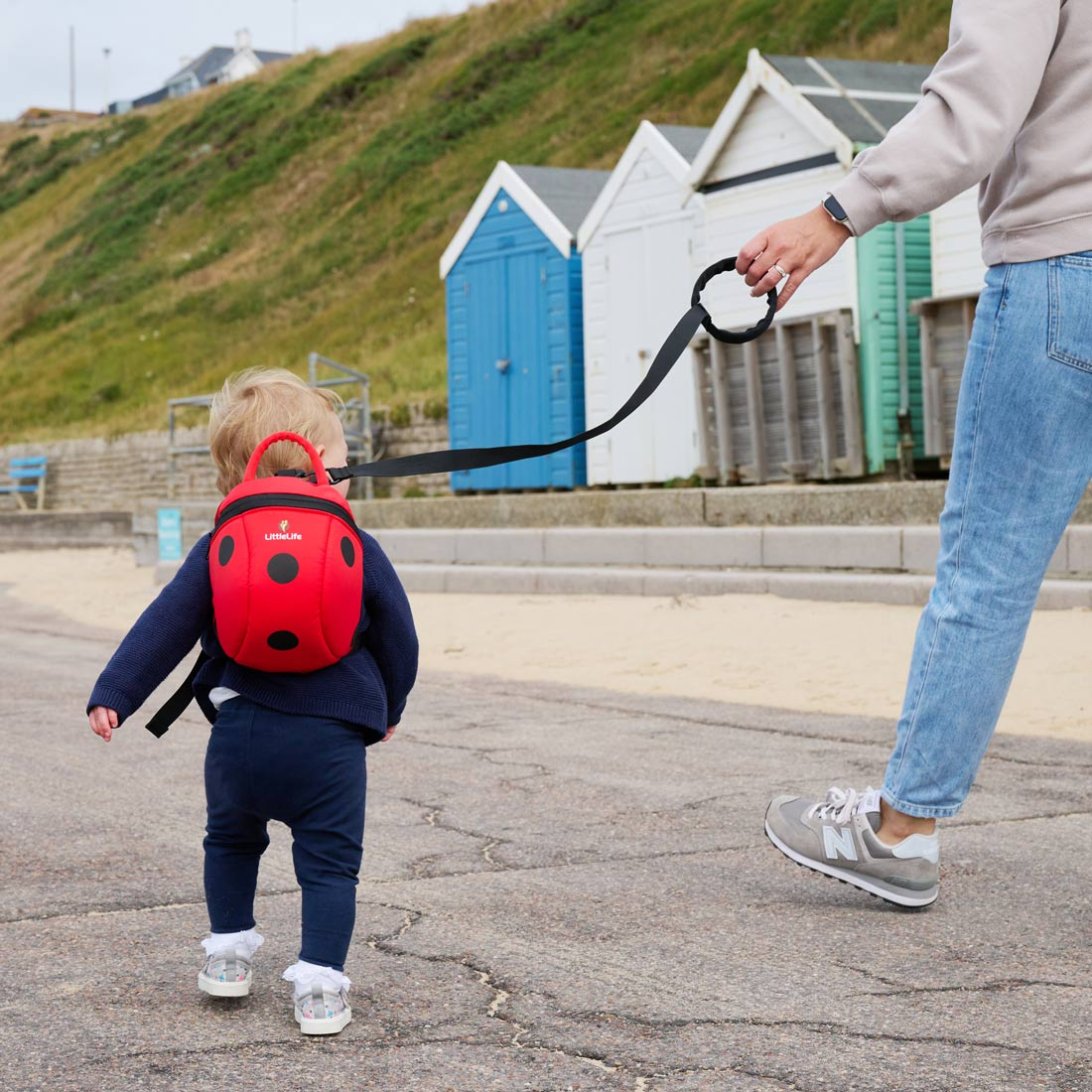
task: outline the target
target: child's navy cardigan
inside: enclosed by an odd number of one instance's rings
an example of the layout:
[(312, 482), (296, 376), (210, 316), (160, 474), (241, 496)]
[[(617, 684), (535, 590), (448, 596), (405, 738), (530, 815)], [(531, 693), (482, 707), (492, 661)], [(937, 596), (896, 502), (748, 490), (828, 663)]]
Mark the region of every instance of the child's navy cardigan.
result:
[(407, 597), (391, 563), (373, 537), (359, 531), (364, 553), (364, 596), (361, 647), (329, 667), (303, 674), (261, 672), (241, 666), (226, 657), (215, 636), (208, 559), (210, 535), (201, 537), (175, 576), (134, 624), (96, 682), (87, 707), (104, 706), (116, 710), (120, 723), (132, 715), (199, 641), (209, 658), (195, 677), (194, 694), (210, 723), (216, 715), (207, 694), (220, 685), (282, 713), (329, 717), (351, 723), (377, 739), (400, 720), (418, 668), (418, 642)]

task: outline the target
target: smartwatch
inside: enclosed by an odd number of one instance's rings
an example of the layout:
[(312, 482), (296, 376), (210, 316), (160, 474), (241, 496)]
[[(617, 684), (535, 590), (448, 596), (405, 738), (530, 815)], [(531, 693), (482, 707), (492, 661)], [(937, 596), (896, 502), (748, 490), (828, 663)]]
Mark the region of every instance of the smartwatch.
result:
[(852, 229), (848, 219), (848, 215), (843, 207), (833, 195), (828, 192), (822, 202), (822, 206), (834, 221), (847, 229), (852, 235)]

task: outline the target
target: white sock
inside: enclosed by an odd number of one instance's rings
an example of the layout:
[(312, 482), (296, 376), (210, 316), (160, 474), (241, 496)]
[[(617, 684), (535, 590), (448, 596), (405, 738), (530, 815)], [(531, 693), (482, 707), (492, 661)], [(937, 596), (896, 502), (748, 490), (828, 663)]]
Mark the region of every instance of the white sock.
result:
[(201, 942), (207, 956), (228, 949), (240, 949), (245, 950), (248, 959), (252, 959), (254, 954), (264, 942), (264, 938), (252, 928), (247, 930), (230, 933), (212, 933)]
[(342, 990), (348, 992), (352, 982), (344, 974), (330, 967), (317, 965), (302, 961), (299, 961), (285, 970), (282, 975), (283, 979), (294, 983), (295, 997), (302, 997), (308, 994), (314, 985), (318, 984), (335, 992)]

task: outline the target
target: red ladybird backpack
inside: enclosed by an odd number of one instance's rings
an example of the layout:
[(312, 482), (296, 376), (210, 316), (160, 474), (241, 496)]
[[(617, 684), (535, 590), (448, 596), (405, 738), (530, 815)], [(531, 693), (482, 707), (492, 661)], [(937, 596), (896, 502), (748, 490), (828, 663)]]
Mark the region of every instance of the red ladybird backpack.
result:
[[(226, 495), (217, 510), (208, 553), (215, 633), (224, 653), (239, 665), (266, 672), (306, 673), (332, 665), (353, 650), (361, 619), (364, 572), (363, 548), (349, 503), (327, 482), (327, 472), (311, 442), (293, 432), (279, 432), (264, 439), (253, 452), (241, 483)], [(257, 478), (258, 467), (268, 447), (279, 442), (293, 442), (304, 448), (311, 460), (314, 482), (306, 471), (281, 471), (271, 477)], [(149, 722), (148, 729), (160, 737), (192, 699), (192, 680), (206, 658), (202, 653), (183, 686)]]

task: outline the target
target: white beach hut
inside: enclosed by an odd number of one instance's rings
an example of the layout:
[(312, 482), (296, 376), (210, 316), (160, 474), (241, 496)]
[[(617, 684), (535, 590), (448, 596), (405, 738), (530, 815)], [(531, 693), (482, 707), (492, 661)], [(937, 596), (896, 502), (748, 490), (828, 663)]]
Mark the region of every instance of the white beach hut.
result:
[[(583, 263), (585, 362), (585, 406), (588, 428), (606, 420), (626, 400), (648, 369), (660, 344), (687, 308), (694, 278), (692, 248), (702, 229), (702, 202), (686, 183), (692, 160), (708, 135), (708, 129), (654, 124), (646, 120), (641, 124), (578, 231), (577, 244)], [(648, 406), (608, 434), (587, 444), (587, 477), (589, 485), (659, 482), (692, 476), (701, 462), (693, 372), (683, 361), (672, 371)]]

